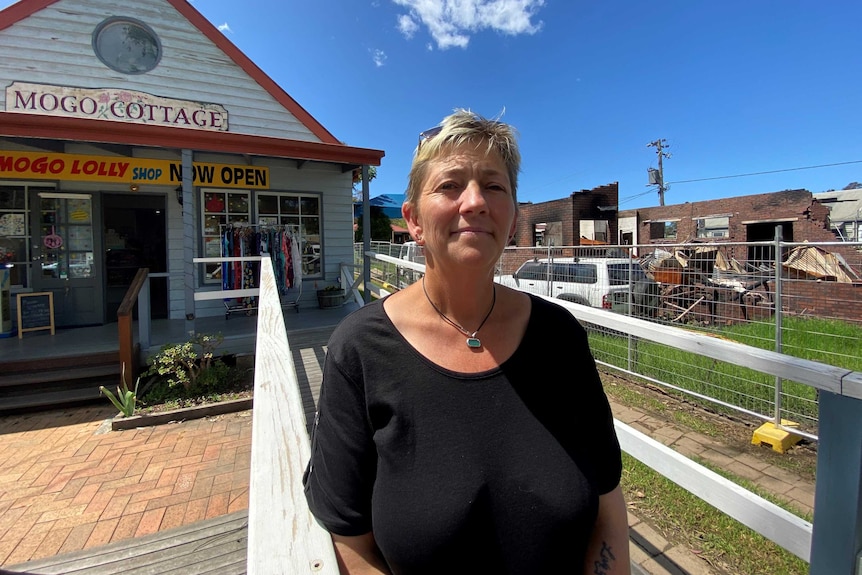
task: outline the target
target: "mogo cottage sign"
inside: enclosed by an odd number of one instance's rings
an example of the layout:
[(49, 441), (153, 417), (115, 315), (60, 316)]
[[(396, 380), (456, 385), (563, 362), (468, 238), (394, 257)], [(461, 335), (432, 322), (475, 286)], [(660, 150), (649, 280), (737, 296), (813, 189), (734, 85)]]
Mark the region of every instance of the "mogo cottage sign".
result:
[(137, 91), (117, 89), (92, 89), (14, 82), (6, 90), (6, 111), (42, 115), (107, 120), (214, 131), (228, 131), (228, 113), (222, 105), (164, 98)]

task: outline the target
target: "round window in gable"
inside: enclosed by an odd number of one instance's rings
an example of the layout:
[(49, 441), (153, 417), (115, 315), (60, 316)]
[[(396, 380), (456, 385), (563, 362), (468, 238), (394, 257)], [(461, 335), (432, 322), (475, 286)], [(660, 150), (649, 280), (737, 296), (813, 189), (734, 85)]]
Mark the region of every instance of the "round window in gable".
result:
[(111, 69), (126, 74), (142, 74), (153, 70), (159, 63), (161, 56), (161, 46), (158, 36), (149, 26), (132, 18), (120, 17), (112, 17), (102, 22), (93, 33), (92, 41), (94, 52), (101, 61)]

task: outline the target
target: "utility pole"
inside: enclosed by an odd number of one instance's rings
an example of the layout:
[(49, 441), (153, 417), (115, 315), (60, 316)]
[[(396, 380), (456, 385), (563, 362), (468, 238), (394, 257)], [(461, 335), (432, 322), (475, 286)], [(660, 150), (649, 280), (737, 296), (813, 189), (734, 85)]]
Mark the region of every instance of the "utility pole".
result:
[(664, 194), (668, 187), (664, 185), (663, 170), (663, 158), (670, 158), (671, 154), (663, 149), (669, 147), (666, 143), (666, 139), (658, 139), (647, 144), (648, 147), (656, 147), (658, 159), (658, 170), (651, 168), (648, 169), (649, 181), (649, 185), (657, 185), (660, 205), (664, 207)]

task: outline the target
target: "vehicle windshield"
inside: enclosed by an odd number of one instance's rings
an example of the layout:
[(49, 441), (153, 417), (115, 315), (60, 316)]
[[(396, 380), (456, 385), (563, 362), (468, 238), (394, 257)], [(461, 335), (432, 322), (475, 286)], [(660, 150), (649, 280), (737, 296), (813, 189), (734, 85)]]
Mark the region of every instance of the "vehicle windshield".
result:
[(647, 279), (647, 277), (642, 267), (636, 262), (630, 264), (628, 263), (608, 264), (609, 285), (613, 286), (626, 285), (630, 284), (629, 277), (631, 271), (632, 283)]

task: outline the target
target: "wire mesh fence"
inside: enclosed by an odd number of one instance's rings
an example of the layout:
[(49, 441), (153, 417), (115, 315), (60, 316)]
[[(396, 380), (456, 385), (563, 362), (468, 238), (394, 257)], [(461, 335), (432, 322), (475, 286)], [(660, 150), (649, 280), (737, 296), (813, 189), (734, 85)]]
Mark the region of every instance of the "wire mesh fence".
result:
[[(616, 246), (599, 245), (558, 247), (507, 248), (497, 264), (495, 281), (513, 288), (709, 334), (854, 371), (862, 371), (862, 242), (797, 243), (777, 240), (773, 242), (735, 242)], [(780, 380), (731, 364), (715, 361), (594, 325), (587, 325), (597, 361), (719, 410), (742, 412), (758, 418), (791, 424), (804, 435), (816, 438), (818, 406), (816, 389), (792, 381)], [(393, 263), (372, 261), (372, 279), (398, 290), (419, 278), (421, 274)], [(409, 261), (424, 261), (414, 246), (378, 243), (371, 247), (374, 252)], [(356, 250), (359, 265), (362, 253), (360, 245)]]

